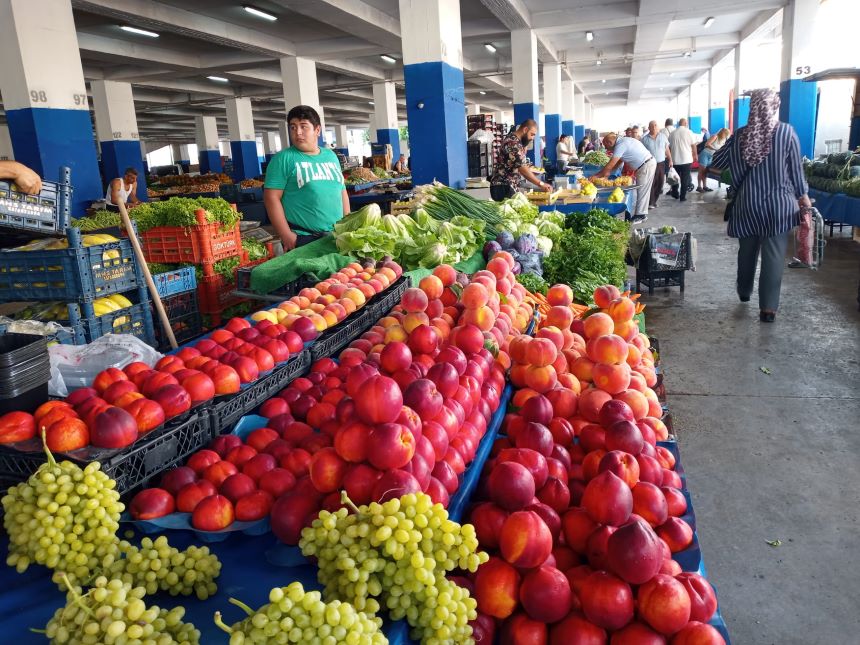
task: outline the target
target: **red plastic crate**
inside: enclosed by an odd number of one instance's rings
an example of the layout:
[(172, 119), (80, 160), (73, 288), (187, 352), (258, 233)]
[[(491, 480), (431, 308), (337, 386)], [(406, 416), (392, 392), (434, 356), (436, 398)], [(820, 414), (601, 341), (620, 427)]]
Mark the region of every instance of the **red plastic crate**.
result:
[(240, 229), (238, 223), (231, 229), (223, 231), (219, 223), (205, 223), (205, 211), (201, 209), (197, 211), (198, 225), (188, 227), (154, 227), (141, 234), (144, 252), (148, 262), (169, 263), (186, 263), (201, 264), (205, 266), (226, 258), (240, 255), (242, 251)]
[(204, 314), (212, 314), (219, 313), (229, 307), (242, 302), (242, 298), (232, 295), (236, 288), (235, 283), (231, 283), (225, 280), (223, 276), (219, 275), (212, 276), (204, 276), (197, 287), (198, 293), (198, 303), (200, 312)]

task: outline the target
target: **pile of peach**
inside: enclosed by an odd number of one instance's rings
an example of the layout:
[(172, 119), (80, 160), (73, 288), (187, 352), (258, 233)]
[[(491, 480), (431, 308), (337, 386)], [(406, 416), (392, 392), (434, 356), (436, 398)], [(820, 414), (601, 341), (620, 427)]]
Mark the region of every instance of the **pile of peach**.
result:
[(338, 324), (355, 311), (363, 307), (370, 299), (390, 286), (402, 275), (402, 268), (396, 262), (388, 261), (378, 268), (364, 267), (355, 261), (312, 287), (302, 289), (297, 295), (281, 303), (276, 307), (256, 312), (250, 316), (255, 321), (267, 321), (296, 332), (306, 341), (314, 340), (317, 335)]
[[(512, 401), (517, 413), (507, 415), (504, 426), (506, 437), (498, 439), (480, 484), (477, 504), (470, 515), (482, 546), (493, 555), (472, 580), (480, 616), (475, 623), (476, 637), (491, 642), (498, 631), (506, 642), (595, 643), (630, 644), (634, 643), (719, 644), (724, 640), (708, 622), (718, 608), (714, 591), (705, 579), (694, 573), (683, 573), (671, 555), (692, 546), (693, 530), (682, 518), (688, 508), (672, 453), (656, 443), (668, 435), (645, 378), (652, 372), (630, 329), (623, 352), (615, 339), (601, 341), (623, 325), (626, 314), (617, 295), (606, 304), (606, 312), (593, 314), (584, 320), (584, 337), (563, 328), (542, 337), (526, 340), (521, 336), (510, 340), (511, 358), (524, 369), (552, 367), (562, 357), (575, 364), (581, 357), (593, 364), (589, 380), (561, 373), (553, 387), (542, 392), (527, 387), (519, 390)], [(602, 365), (618, 367), (609, 379), (601, 379)], [(635, 352), (634, 368), (627, 362)]]

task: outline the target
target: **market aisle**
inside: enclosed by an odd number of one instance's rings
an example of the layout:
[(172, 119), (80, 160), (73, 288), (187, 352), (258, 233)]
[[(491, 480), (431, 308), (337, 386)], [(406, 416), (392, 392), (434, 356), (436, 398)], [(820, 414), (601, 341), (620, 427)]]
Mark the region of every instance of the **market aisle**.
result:
[[(856, 643), (860, 624), (856, 601), (856, 584), (860, 571), (860, 507), (858, 503), (860, 440), (860, 314), (857, 310), (857, 288), (860, 247), (847, 237), (828, 239), (822, 271), (786, 269), (777, 323), (765, 326), (758, 321), (757, 294), (750, 303), (740, 304), (734, 292), (736, 241), (726, 237), (722, 215), (725, 203), (712, 192), (704, 198), (695, 192), (684, 206), (667, 196), (649, 215), (648, 226), (672, 224), (698, 238), (698, 271), (687, 275), (687, 290), (682, 298), (677, 288), (647, 296), (647, 331), (660, 339), (669, 402), (694, 503), (704, 559), (734, 644)], [(769, 546), (766, 541), (779, 539), (782, 546)]]

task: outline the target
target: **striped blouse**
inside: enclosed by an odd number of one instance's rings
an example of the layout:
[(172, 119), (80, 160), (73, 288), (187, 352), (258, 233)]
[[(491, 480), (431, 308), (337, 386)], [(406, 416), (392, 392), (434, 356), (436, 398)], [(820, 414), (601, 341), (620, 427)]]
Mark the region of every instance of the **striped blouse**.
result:
[(791, 125), (780, 122), (774, 130), (772, 148), (770, 153), (761, 164), (750, 168), (743, 160), (740, 148), (739, 129), (713, 157), (712, 166), (730, 170), (733, 188), (743, 183), (735, 198), (732, 216), (728, 223), (728, 236), (735, 238), (755, 236), (768, 237), (783, 234), (799, 223), (799, 210), (798, 199), (807, 193), (808, 188), (802, 167), (799, 141)]

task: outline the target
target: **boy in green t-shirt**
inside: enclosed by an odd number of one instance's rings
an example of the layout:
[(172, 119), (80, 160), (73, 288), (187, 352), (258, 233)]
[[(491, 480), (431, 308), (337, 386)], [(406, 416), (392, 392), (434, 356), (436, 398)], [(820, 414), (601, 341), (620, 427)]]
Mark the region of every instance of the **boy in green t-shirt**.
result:
[(349, 200), (337, 156), (331, 149), (319, 147), (321, 123), (318, 113), (312, 107), (300, 105), (291, 109), (287, 116), (291, 147), (286, 147), (272, 158), (267, 168), (264, 187), (264, 203), (271, 223), (281, 239), (285, 252), (314, 240), (333, 229), (334, 224), (350, 211)]

